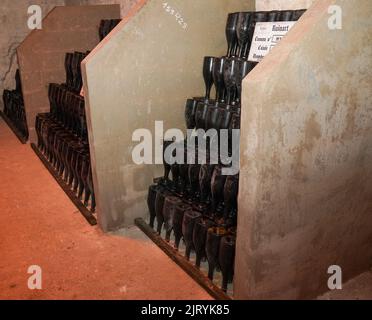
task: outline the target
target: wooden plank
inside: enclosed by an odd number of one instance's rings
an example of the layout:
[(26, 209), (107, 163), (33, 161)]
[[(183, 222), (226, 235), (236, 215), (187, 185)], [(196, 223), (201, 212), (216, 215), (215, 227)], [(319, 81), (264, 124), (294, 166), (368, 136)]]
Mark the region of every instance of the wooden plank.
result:
[(97, 225), (97, 221), (92, 212), (87, 209), (70, 188), (56, 172), (55, 170), (45, 158), (43, 154), (39, 151), (38, 147), (33, 143), (32, 142), (31, 146), (34, 151), (44, 165), (60, 186), (62, 189), (74, 204), (84, 217), (90, 225), (94, 226)]
[(213, 297), (218, 300), (233, 300), (226, 294), (218, 287), (205, 275), (197, 268), (193, 265), (175, 249), (171, 246), (154, 231), (142, 218), (135, 219), (135, 224), (161, 249), (175, 262), (204, 289)]

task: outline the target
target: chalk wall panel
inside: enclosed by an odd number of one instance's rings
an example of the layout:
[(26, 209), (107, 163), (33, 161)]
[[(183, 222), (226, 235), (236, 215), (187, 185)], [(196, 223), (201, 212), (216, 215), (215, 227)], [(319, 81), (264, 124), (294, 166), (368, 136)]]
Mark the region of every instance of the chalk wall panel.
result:
[[(360, 0), (356, 6), (353, 1), (333, 0), (318, 0), (288, 34), (254, 70), (244, 81), (243, 92), (241, 144), (241, 166), (237, 249), (234, 290), (237, 299), (297, 299), (312, 298), (328, 290), (328, 268), (332, 265), (339, 265), (342, 269), (344, 282), (372, 267), (372, 95), (372, 53), (371, 28), (372, 1)], [(334, 31), (328, 28), (328, 7), (335, 4), (342, 8), (343, 18), (343, 29)]]
[(151, 1), (140, 1), (134, 9), (103, 43), (97, 47), (83, 63), (85, 71), (84, 87), (86, 92), (90, 142), (92, 159), (95, 169), (93, 175), (97, 195), (98, 219), (101, 226), (106, 231), (133, 224), (135, 218), (147, 216), (148, 212), (146, 202), (147, 190), (153, 178), (162, 174), (162, 168), (150, 165), (137, 166), (133, 164), (131, 152), (135, 144), (132, 140), (132, 133), (139, 128), (147, 128), (154, 132), (155, 119), (164, 121), (164, 128), (180, 128), (185, 129), (184, 110), (186, 98), (203, 95), (204, 87), (202, 76), (203, 57), (207, 55), (223, 56), (227, 50), (225, 35), (225, 28), (228, 13), (236, 11), (248, 11), (254, 9), (254, 1), (240, 0), (227, 1), (223, 0), (176, 0), (166, 1), (175, 12), (169, 12), (163, 7), (164, 1), (153, 0)]

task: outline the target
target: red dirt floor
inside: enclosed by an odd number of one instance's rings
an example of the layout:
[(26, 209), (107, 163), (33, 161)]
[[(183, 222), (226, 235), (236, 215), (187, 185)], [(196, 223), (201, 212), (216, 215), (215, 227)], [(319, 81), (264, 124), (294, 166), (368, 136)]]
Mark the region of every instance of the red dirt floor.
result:
[[(159, 299), (210, 299), (212, 298), (159, 249), (146, 238), (129, 238), (103, 234), (98, 227), (90, 227), (36, 156), (29, 145), (21, 145), (1, 118), (0, 123), (0, 223), (2, 230), (0, 234), (0, 299), (142, 299), (146, 300)], [(30, 265), (39, 265), (42, 269), (42, 290), (29, 290), (27, 284), (30, 276), (27, 271)]]

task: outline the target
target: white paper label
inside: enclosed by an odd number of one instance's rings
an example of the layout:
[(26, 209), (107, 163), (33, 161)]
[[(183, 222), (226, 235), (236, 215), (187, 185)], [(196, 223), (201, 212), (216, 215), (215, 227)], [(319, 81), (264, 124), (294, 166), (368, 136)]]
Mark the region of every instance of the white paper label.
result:
[(256, 25), (252, 43), (249, 55), (248, 60), (252, 62), (260, 62), (280, 41), (288, 32), (292, 28), (296, 21), (289, 21), (287, 22), (260, 22), (256, 23)]

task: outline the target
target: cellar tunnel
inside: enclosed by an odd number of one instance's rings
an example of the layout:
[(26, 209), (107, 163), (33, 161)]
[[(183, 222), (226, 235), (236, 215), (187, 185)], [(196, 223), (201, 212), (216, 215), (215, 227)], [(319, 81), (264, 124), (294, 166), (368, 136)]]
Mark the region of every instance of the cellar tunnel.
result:
[[(0, 268), (0, 298), (145, 299), (257, 300), (370, 298), (372, 283), (372, 201), (372, 128), (372, 75), (371, 0), (322, 0), (56, 0), (51, 4), (39, 3), (43, 10), (42, 30), (22, 31), (11, 37), (0, 29), (0, 41), (6, 49), (0, 59), (0, 67), (4, 72), (0, 85), (4, 90), (0, 117), (0, 171), (4, 169), (0, 183), (0, 222), (10, 227), (1, 236), (0, 251), (9, 252)], [(181, 140), (182, 147), (201, 129), (225, 129), (230, 143), (233, 130), (239, 129), (240, 149), (227, 150), (228, 156), (239, 155), (240, 172), (225, 176), (222, 172), (229, 167), (220, 159), (212, 164), (212, 150), (205, 150), (206, 163), (166, 163), (165, 149), (173, 142), (162, 135), (171, 128), (193, 131)], [(22, 285), (24, 276), (21, 270), (38, 263), (46, 273), (46, 291), (29, 293)], [(137, 130), (146, 130), (151, 136), (152, 159), (165, 163), (136, 164), (132, 155), (139, 142), (135, 135)], [(11, 4), (1, 15), (9, 28), (26, 19), (24, 12), (30, 2), (22, 0), (22, 10), (10, 24), (7, 14), (16, 10)], [(330, 287), (330, 270), (341, 270), (343, 290)], [(188, 145), (181, 158), (185, 160), (190, 152)], [(162, 146), (160, 152), (153, 151), (158, 143)], [(268, 41), (269, 45), (258, 46), (259, 41)], [(12, 138), (11, 130), (24, 145)]]

